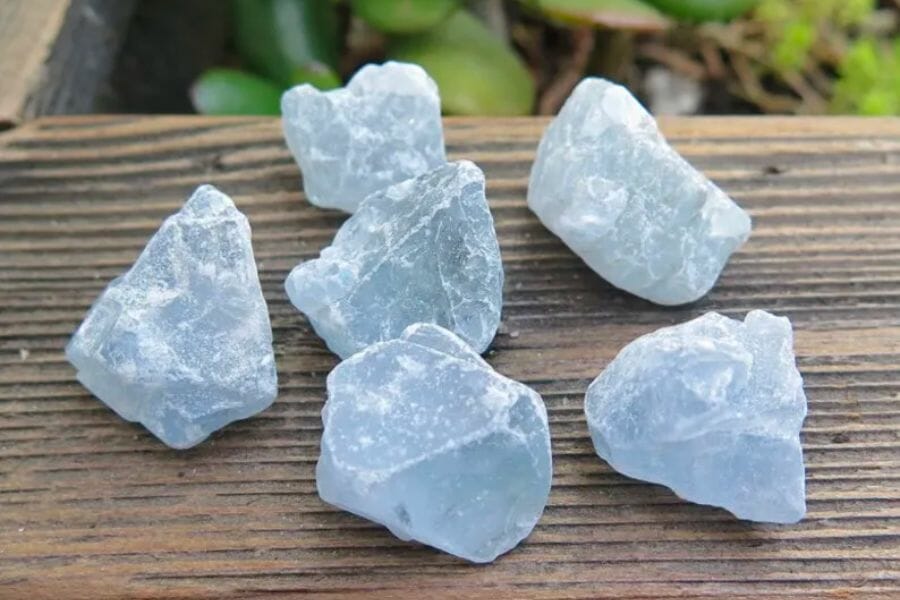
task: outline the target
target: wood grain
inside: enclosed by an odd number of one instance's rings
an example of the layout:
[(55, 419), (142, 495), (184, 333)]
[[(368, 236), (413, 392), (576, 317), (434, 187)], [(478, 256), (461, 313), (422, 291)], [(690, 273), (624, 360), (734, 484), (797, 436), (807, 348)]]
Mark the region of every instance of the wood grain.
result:
[(135, 0), (1, 0), (0, 5), (0, 115), (0, 129), (23, 119), (46, 114), (83, 113), (93, 111), (98, 96), (112, 69), (119, 45), (124, 36), (128, 19), (134, 7)]
[[(549, 408), (555, 460), (554, 486), (546, 513), (526, 543), (489, 566), (472, 566), (433, 550), (397, 540), (377, 526), (331, 508), (316, 498), (314, 483), (325, 375), (336, 362), (282, 292), (282, 283), (291, 266), (316, 255), (345, 217), (306, 204), (298, 175), (274, 120), (110, 117), (40, 119), (0, 135), (0, 598), (232, 598), (305, 593), (320, 597), (635, 598), (662, 597), (900, 598), (900, 120), (717, 118), (669, 120), (662, 125), (673, 144), (753, 213), (754, 237), (732, 260), (712, 294), (693, 305), (666, 310), (609, 287), (546, 230), (524, 206), (528, 171), (544, 119), (447, 120), (447, 139), (451, 157), (473, 159), (484, 168), (507, 273), (503, 328), (487, 358), (500, 371), (540, 390)], [(737, 316), (756, 307), (791, 317), (810, 408), (803, 435), (808, 471), (809, 516), (795, 527), (759, 526), (738, 521), (723, 511), (682, 502), (667, 490), (617, 475), (593, 453), (581, 410), (585, 387), (624, 344), (642, 333), (714, 310)], [(169, 451), (138, 426), (124, 423), (76, 383), (62, 346), (104, 284), (128, 267), (156, 227), (202, 182), (211, 182), (233, 196), (252, 222), (256, 255), (272, 316), (281, 393), (271, 410), (228, 428), (194, 450)]]

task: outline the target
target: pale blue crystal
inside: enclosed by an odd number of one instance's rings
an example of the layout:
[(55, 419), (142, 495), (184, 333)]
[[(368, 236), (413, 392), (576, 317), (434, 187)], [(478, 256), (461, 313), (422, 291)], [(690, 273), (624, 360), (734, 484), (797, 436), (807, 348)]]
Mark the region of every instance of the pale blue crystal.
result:
[(453, 333), (432, 324), (416, 324), (406, 329), (399, 339), (375, 344), (339, 364), (327, 378), (328, 398), (322, 414), (324, 429), (316, 475), (319, 494), (327, 502), (388, 527), (398, 538), (418, 541), (474, 562), (488, 562), (515, 546), (530, 533), (542, 514), (550, 490), (552, 463), (546, 410), (540, 396), (528, 387), (498, 374)]
[(712, 288), (729, 257), (750, 236), (751, 218), (706, 177), (686, 162), (663, 138), (654, 120), (625, 88), (595, 77), (582, 80), (546, 131), (540, 143), (529, 181), (528, 204), (541, 221), (603, 278), (618, 287), (659, 304), (676, 305), (697, 300)]
[(421, 67), (408, 63), (388, 62), (382, 65), (368, 65), (359, 70), (344, 88), (323, 92), (306, 83), (286, 92), (282, 98), (283, 129), (287, 143), (302, 171), (305, 194), (310, 201), (318, 206), (354, 212), (361, 201), (370, 193), (440, 166), (445, 160), (440, 103), (437, 86)]
[(173, 449), (191, 447), (230, 422), (251, 416), (268, 407), (277, 395), (277, 384), (271, 329), (253, 255), (249, 222), (226, 195), (208, 185), (198, 188), (179, 212), (167, 218), (128, 272), (111, 282), (95, 303), (65, 349), (67, 358), (76, 368), (79, 381), (125, 420), (140, 422)]
[(742, 519), (791, 524), (805, 515), (805, 471), (799, 433), (808, 408), (800, 374), (795, 365), (791, 326), (788, 319), (757, 310), (748, 313), (743, 323), (712, 312), (684, 324), (661, 329), (629, 343), (589, 387), (584, 407), (596, 451), (615, 469), (629, 476), (666, 485), (682, 497), (693, 502), (723, 507)]
[(503, 270), (493, 222), (485, 197), (484, 175), (473, 163), (460, 160), (370, 195), (341, 227), (331, 246), (324, 249), (318, 259), (299, 264), (286, 279), (286, 289), (293, 304), (308, 316), (310, 322), (332, 351), (345, 358), (375, 342), (397, 338), (408, 325), (421, 322), (435, 323), (453, 331), (481, 354), (492, 340), (499, 325), (502, 297)]

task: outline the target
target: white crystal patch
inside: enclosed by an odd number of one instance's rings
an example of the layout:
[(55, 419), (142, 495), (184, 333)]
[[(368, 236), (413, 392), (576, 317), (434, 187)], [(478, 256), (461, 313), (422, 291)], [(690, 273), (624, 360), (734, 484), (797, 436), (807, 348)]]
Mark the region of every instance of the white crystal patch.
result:
[(324, 429), (316, 476), (319, 495), (327, 502), (388, 527), (398, 538), (412, 539), (475, 562), (488, 562), (511, 549), (529, 534), (542, 514), (550, 489), (552, 462), (546, 410), (540, 396), (525, 385), (499, 375), (462, 340), (434, 324), (416, 324), (406, 329), (398, 339), (376, 344), (340, 363), (327, 377), (328, 399), (322, 414)]
[(292, 303), (305, 314), (332, 351), (345, 358), (373, 343), (398, 337), (408, 325), (421, 322), (437, 324), (454, 332), (480, 353), (488, 347), (499, 325), (502, 300), (503, 271), (499, 246), (485, 196), (484, 174), (471, 162), (460, 160), (370, 195), (341, 227), (330, 246), (322, 251), (319, 258), (299, 264), (289, 275), (285, 285)]
[(359, 70), (344, 88), (323, 92), (307, 84), (294, 87), (283, 95), (281, 104), (285, 139), (303, 174), (304, 191), (310, 202), (321, 207), (339, 209), (353, 213), (363, 199), (373, 192), (438, 167), (446, 161), (441, 120), (440, 100), (437, 86), (421, 67), (408, 63), (388, 62), (382, 65), (368, 65)]
[(111, 282), (94, 304), (66, 348), (67, 359), (76, 367), (79, 381), (126, 420), (140, 422), (165, 443), (174, 448), (189, 448), (230, 422), (251, 416), (268, 407), (277, 395), (277, 381), (270, 323), (255, 264), (248, 221), (227, 196), (209, 185), (199, 187), (179, 212), (166, 219), (128, 272)]
[(659, 304), (674, 305), (695, 301), (710, 291), (731, 254), (748, 238), (751, 226), (750, 217), (706, 177), (686, 162), (664, 139), (651, 116), (625, 88), (597, 78), (587, 78), (580, 83), (545, 132), (538, 149), (529, 182), (528, 204), (541, 221), (600, 275), (615, 286)]
[(795, 364), (790, 321), (755, 309), (741, 322), (712, 312), (683, 324), (661, 329), (630, 342), (591, 384), (585, 398), (585, 413), (597, 453), (615, 469), (632, 477), (666, 485), (686, 500), (722, 507), (745, 520), (793, 524), (805, 515), (805, 471), (799, 433), (808, 408), (800, 374)]

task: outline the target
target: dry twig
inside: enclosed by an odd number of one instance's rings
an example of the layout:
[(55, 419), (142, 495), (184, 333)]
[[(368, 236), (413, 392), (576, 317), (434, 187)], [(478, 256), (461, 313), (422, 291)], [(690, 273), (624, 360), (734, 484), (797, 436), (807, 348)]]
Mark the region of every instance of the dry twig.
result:
[(555, 114), (583, 76), (587, 68), (595, 43), (594, 31), (589, 28), (580, 28), (572, 31), (571, 36), (573, 48), (569, 59), (563, 65), (558, 75), (552, 80), (543, 93), (538, 104), (538, 114)]

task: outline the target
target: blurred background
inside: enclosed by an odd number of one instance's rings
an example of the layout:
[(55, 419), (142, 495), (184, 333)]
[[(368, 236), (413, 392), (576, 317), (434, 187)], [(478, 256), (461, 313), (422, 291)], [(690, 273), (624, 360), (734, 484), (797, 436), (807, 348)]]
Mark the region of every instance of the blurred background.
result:
[[(325, 90), (342, 85), (363, 64), (391, 59), (420, 63), (438, 83), (445, 113), (460, 115), (554, 114), (581, 77), (597, 74), (626, 84), (656, 114), (831, 114), (900, 115), (900, 40), (897, 35), (900, 0), (211, 0), (75, 0), (90, 11), (86, 23), (101, 23), (104, 43), (95, 53), (109, 55), (100, 64), (96, 94), (41, 111), (242, 114), (278, 114), (279, 95), (292, 84), (309, 83)], [(81, 96), (89, 93), (85, 77), (80, 77)]]

